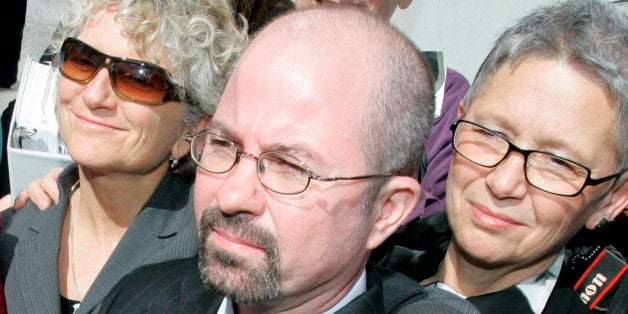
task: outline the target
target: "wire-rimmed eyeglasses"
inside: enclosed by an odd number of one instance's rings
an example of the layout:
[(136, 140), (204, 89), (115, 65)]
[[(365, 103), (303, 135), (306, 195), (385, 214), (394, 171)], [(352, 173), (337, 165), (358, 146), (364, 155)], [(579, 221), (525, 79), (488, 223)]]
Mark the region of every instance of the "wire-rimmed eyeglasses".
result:
[(186, 140), (191, 143), (191, 152), (192, 160), (205, 171), (218, 174), (230, 171), (239, 161), (243, 155), (256, 159), (257, 163), (257, 176), (262, 185), (275, 193), (287, 195), (298, 194), (306, 190), (312, 179), (322, 181), (359, 180), (388, 177), (395, 174), (377, 174), (348, 177), (322, 177), (315, 174), (300, 160), (283, 152), (270, 151), (261, 153), (259, 156), (243, 151), (234, 143), (217, 134), (205, 131), (196, 134), (185, 136)]
[(566, 196), (575, 196), (581, 193), (586, 186), (594, 186), (620, 177), (627, 170), (625, 169), (614, 174), (597, 179), (591, 178), (591, 170), (580, 164), (565, 158), (560, 157), (550, 153), (534, 150), (525, 150), (518, 147), (504, 137), (493, 131), (476, 123), (464, 120), (457, 120), (452, 124), (451, 129), (453, 133), (453, 148), (462, 156), (473, 163), (486, 167), (494, 167), (503, 161), (513, 151), (520, 153), (525, 157), (524, 168), (525, 176), (528, 183), (541, 190), (552, 194)]

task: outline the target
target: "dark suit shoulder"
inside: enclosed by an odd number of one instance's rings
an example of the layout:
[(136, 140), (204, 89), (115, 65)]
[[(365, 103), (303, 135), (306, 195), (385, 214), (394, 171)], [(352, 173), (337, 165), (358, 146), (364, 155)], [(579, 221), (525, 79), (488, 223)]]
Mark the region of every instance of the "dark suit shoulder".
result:
[(29, 232), (28, 230), (39, 232), (42, 228), (47, 229), (51, 228), (47, 224), (52, 222), (61, 226), (63, 217), (65, 213), (71, 193), (71, 187), (78, 178), (78, 171), (74, 163), (65, 169), (60, 175), (58, 179), (59, 197), (59, 202), (44, 210), (40, 210), (30, 199), (21, 209), (10, 208), (2, 212), (2, 233), (7, 233), (13, 235), (20, 236)]
[(376, 314), (383, 313), (390, 313), (401, 304), (414, 297), (423, 293), (423, 287), (419, 284), (408, 277), (389, 269), (379, 268), (374, 263), (368, 262), (366, 269), (366, 291), (358, 296), (342, 308), (335, 313), (372, 313)]
[(409, 301), (425, 294), (425, 288), (412, 279), (396, 271), (390, 269), (378, 267), (377, 270), (377, 274), (381, 279), (384, 305), (386, 312), (390, 312)]
[(58, 210), (59, 205), (55, 205), (45, 210), (41, 210), (29, 200), (21, 209), (17, 209), (11, 208), (2, 211), (2, 232), (14, 234), (22, 231), (26, 229), (24, 225), (28, 224), (34, 217), (43, 216), (50, 216), (45, 214), (48, 210)]
[(437, 289), (426, 288), (416, 281), (404, 275), (393, 270), (374, 266), (370, 262), (367, 266), (367, 290), (339, 311), (337, 313), (478, 313), (473, 305), (451, 293)]
[(161, 312), (200, 313), (207, 312), (207, 308), (218, 308), (223, 297), (216, 294), (204, 287), (201, 281), (196, 257), (180, 259), (144, 266), (135, 270), (123, 278), (112, 290), (98, 308), (98, 313), (154, 313)]
[(457, 296), (454, 294), (444, 290), (432, 287), (427, 287), (422, 294), (416, 296), (408, 300), (398, 307), (393, 313), (461, 313), (474, 314), (479, 312), (473, 305), (466, 300)]
[(11, 208), (7, 209), (2, 212), (2, 230), (0, 234), (0, 257), (3, 273), (3, 279), (5, 279), (10, 270), (16, 248), (20, 242), (37, 232), (49, 222), (58, 222), (60, 226), (60, 218), (62, 209), (59, 204), (43, 211), (36, 207), (30, 200), (24, 207), (18, 210)]

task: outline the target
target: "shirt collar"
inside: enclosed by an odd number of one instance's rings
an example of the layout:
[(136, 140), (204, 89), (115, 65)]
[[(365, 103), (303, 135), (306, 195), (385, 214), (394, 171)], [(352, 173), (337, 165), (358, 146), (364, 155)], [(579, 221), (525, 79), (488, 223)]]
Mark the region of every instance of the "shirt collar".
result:
[[(534, 313), (542, 313), (543, 310), (554, 288), (564, 260), (565, 254), (565, 250), (563, 249), (548, 270), (536, 277), (530, 278), (516, 285), (516, 286), (526, 298), (530, 306)], [(441, 282), (434, 282), (434, 287), (450, 292), (462, 298), (466, 299), (467, 297), (459, 293), (449, 286)]]
[(225, 297), (222, 302), (217, 312), (217, 314), (234, 314), (234, 310), (232, 301), (227, 297)]
[(367, 291), (366, 274), (366, 270), (363, 270), (359, 278), (348, 293), (334, 306), (330, 309), (324, 312), (323, 314), (330, 314), (335, 312), (341, 309), (349, 303), (360, 295)]
[[(334, 313), (342, 308), (363, 293), (367, 291), (366, 274), (365, 268), (359, 278), (348, 293), (334, 306), (330, 309), (324, 312), (323, 314), (329, 314)], [(233, 303), (229, 298), (225, 297), (222, 302), (219, 309), (218, 308), (217, 314), (235, 314)]]
[(563, 249), (554, 262), (547, 271), (536, 277), (528, 279), (516, 285), (516, 286), (524, 295), (527, 298), (531, 308), (536, 313), (541, 313), (543, 310), (554, 288), (564, 260), (565, 254), (565, 250)]

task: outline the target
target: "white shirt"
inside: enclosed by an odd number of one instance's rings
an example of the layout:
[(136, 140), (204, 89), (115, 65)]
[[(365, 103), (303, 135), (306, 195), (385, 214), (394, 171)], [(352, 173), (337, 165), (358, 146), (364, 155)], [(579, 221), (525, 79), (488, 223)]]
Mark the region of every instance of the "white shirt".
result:
[[(516, 286), (527, 299), (533, 312), (538, 314), (542, 312), (554, 288), (557, 281), (557, 278), (560, 272), (565, 255), (564, 248), (547, 271), (536, 277), (527, 279), (516, 285)], [(459, 293), (449, 286), (441, 282), (437, 282), (433, 284), (438, 288), (452, 293), (462, 298), (466, 299), (468, 297)]]
[(564, 260), (565, 253), (564, 248), (554, 262), (546, 272), (535, 278), (528, 279), (516, 285), (516, 286), (526, 297), (532, 309), (536, 313), (541, 313), (543, 310), (554, 288)]

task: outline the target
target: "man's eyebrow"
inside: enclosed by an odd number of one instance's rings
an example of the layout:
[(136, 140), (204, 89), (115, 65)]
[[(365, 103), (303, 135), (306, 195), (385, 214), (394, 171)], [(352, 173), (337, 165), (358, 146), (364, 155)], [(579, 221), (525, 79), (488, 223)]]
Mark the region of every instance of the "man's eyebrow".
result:
[(269, 151), (281, 152), (289, 155), (294, 157), (298, 159), (304, 163), (309, 167), (313, 167), (315, 169), (310, 169), (314, 172), (321, 171), (330, 167), (323, 157), (319, 154), (310, 145), (297, 143), (295, 144), (275, 144), (268, 147)]
[(235, 133), (231, 131), (229, 127), (219, 121), (212, 120), (209, 124), (207, 128), (209, 132), (215, 133), (223, 137), (232, 141), (234, 140), (235, 134)]
[[(294, 157), (305, 163), (309, 167), (314, 167), (320, 170), (328, 169), (330, 165), (325, 160), (322, 155), (318, 154), (315, 148), (310, 145), (303, 143), (281, 144), (283, 143), (273, 143), (268, 146), (264, 147), (264, 151), (272, 151), (284, 153)], [(210, 132), (215, 133), (228, 140), (233, 142), (242, 149), (244, 149), (240, 138), (233, 130), (223, 123), (216, 120), (212, 120), (206, 129)]]
[(313, 155), (311, 151), (307, 145), (297, 144), (275, 144), (268, 148), (273, 151), (285, 153), (291, 155), (293, 155), (309, 159), (314, 159)]

